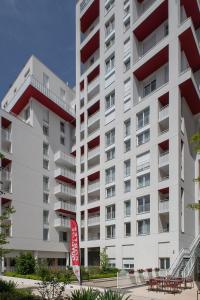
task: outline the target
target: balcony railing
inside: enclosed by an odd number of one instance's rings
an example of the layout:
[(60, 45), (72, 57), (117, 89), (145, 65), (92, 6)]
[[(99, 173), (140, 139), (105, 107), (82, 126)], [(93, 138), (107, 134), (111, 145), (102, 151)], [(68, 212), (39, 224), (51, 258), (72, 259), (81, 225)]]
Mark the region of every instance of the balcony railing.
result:
[(17, 91), (15, 95), (8, 103), (6, 107), (6, 110), (10, 111), (11, 109), (16, 103), (21, 95), (22, 95), (29, 85), (31, 85), (35, 88), (40, 92), (51, 100), (72, 116), (75, 117), (75, 110), (68, 104), (59, 97), (53, 92), (49, 89), (45, 87), (42, 83), (35, 78), (35, 76), (31, 75), (26, 78), (26, 79), (22, 84)]
[(159, 166), (161, 166), (165, 165), (169, 163), (169, 153), (167, 150), (165, 153), (164, 151), (161, 155), (160, 153), (159, 162)]
[(99, 120), (100, 116), (100, 112), (99, 111), (97, 112), (90, 117), (88, 119), (88, 126), (89, 126), (95, 122)]
[(169, 200), (168, 199), (164, 201), (160, 201), (159, 204), (159, 212), (162, 213), (170, 211), (169, 210)]
[(92, 149), (93, 150), (88, 151), (88, 159), (92, 159), (91, 158), (95, 157), (95, 156), (100, 154), (100, 146), (98, 146)]
[(88, 91), (89, 94), (95, 87), (99, 85), (100, 81), (100, 76), (97, 76), (96, 78), (91, 81), (88, 85), (87, 91)]
[(65, 219), (61, 217), (59, 217), (55, 219), (54, 222), (54, 227), (58, 228), (56, 227), (66, 228), (70, 228), (70, 223), (69, 219)]
[(54, 157), (54, 161), (56, 162), (60, 160), (60, 161), (68, 163), (70, 165), (71, 165), (75, 166), (76, 164), (76, 160), (74, 156), (63, 152), (61, 151), (57, 151), (59, 152), (55, 153)]
[(161, 121), (169, 117), (169, 105), (165, 105), (167, 106), (162, 107), (160, 111), (159, 112), (159, 121)]
[(91, 241), (100, 240), (100, 232), (96, 234), (88, 234), (88, 241)]
[(76, 177), (76, 173), (72, 171), (62, 168), (60, 168), (54, 171), (54, 175), (55, 177), (62, 176), (70, 179), (75, 181)]
[(10, 131), (7, 129), (3, 129), (2, 127), (2, 140), (6, 141), (10, 141), (11, 140), (10, 137)]
[(100, 181), (98, 180), (92, 183), (88, 184), (88, 192), (90, 192), (94, 190), (98, 190), (100, 187)]
[(76, 205), (71, 203), (68, 203), (63, 201), (59, 201), (55, 203), (54, 206), (54, 210), (63, 210), (72, 212), (76, 212)]
[(83, 0), (80, 4), (80, 11), (81, 13), (92, 0)]
[(138, 13), (136, 21), (139, 17), (140, 17), (148, 10), (149, 10), (156, 1), (157, 0), (146, 0), (148, 1), (143, 1), (145, 2), (137, 5), (139, 5), (138, 8)]
[(100, 216), (91, 216), (93, 217), (88, 217), (88, 225), (96, 225), (100, 224)]
[(137, 168), (136, 171), (137, 169), (137, 173), (140, 172), (141, 172), (145, 170), (150, 168), (150, 162), (148, 161), (144, 162), (142, 164), (138, 165), (137, 164)]
[(60, 184), (56, 186), (54, 190), (54, 193), (57, 194), (62, 193), (60, 194), (65, 194), (69, 196), (74, 197), (76, 196), (76, 189), (71, 187), (67, 185), (61, 184)]
[(4, 170), (1, 171), (1, 177), (2, 181), (10, 181), (10, 176), (11, 174), (9, 170), (2, 169)]

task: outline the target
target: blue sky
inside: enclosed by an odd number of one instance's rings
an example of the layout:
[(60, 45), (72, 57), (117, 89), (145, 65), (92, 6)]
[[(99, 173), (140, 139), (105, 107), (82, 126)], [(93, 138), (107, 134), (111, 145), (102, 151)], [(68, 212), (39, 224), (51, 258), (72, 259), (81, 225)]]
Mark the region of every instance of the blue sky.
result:
[(14, 80), (30, 56), (33, 54), (37, 57), (62, 79), (69, 82), (72, 87), (75, 83), (75, 0), (0, 0), (0, 99), (1, 101), (9, 86)]

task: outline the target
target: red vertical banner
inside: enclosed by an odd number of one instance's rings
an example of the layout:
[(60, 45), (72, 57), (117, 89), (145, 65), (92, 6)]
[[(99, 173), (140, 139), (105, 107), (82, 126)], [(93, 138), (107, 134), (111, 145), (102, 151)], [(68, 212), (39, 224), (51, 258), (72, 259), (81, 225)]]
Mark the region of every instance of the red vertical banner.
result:
[(78, 226), (76, 220), (72, 219), (70, 221), (71, 232), (70, 247), (71, 259), (72, 263), (73, 271), (79, 282), (81, 285), (81, 280), (80, 263), (80, 254), (79, 241)]

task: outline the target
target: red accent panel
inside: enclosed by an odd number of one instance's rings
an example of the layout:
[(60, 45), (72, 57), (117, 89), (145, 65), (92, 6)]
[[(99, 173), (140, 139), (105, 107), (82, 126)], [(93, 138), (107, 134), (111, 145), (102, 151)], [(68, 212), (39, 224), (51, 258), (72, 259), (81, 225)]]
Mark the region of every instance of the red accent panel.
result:
[(185, 98), (190, 109), (193, 114), (195, 114), (200, 113), (200, 102), (199, 95), (198, 95), (194, 85), (191, 79), (186, 80), (188, 81), (183, 82), (180, 86), (181, 96)]
[(1, 126), (4, 128), (8, 128), (10, 126), (11, 122), (11, 121), (3, 117), (2, 116), (1, 122)]
[(83, 34), (90, 26), (95, 20), (99, 15), (99, 0), (95, 0), (89, 7), (86, 11), (84, 15), (82, 17), (80, 21), (81, 32), (82, 30)]
[(100, 102), (99, 99), (96, 103), (89, 108), (88, 109), (88, 116), (90, 116), (99, 110), (100, 106)]
[(163, 188), (158, 191), (163, 194), (169, 193), (169, 187), (165, 188)]
[(67, 177), (60, 175), (54, 178), (56, 178), (56, 179), (66, 183), (68, 183), (72, 185), (76, 185), (76, 182), (73, 180)]
[(169, 104), (169, 92), (166, 93), (158, 98), (159, 102), (164, 106), (167, 106), (165, 105)]
[(100, 211), (100, 207), (99, 206), (97, 207), (93, 207), (95, 208), (88, 209), (88, 213), (92, 213), (99, 212)]
[(159, 146), (163, 151), (164, 149), (164, 151), (169, 149), (169, 140), (166, 140), (162, 142), (159, 144)]
[(189, 0), (190, 1), (186, 0), (181, 0), (181, 5), (183, 5), (185, 9), (187, 17), (191, 17), (193, 21), (195, 28), (198, 28), (200, 25), (200, 9), (199, 11), (197, 0), (191, 0), (193, 1)]
[(82, 63), (85, 63), (89, 58), (99, 47), (99, 30), (88, 42), (81, 50), (81, 59)]
[(26, 105), (31, 97), (32, 97), (43, 105), (45, 106), (62, 118), (66, 121), (71, 123), (76, 119), (64, 110), (54, 102), (35, 88), (32, 86), (30, 84), (23, 94), (18, 100), (14, 106), (11, 110), (11, 112), (15, 113), (17, 116)]
[(100, 172), (98, 171), (88, 176), (88, 180), (91, 181), (95, 181), (93, 180), (99, 179), (100, 175)]
[(192, 30), (193, 29), (189, 28), (187, 30), (182, 33), (179, 37), (181, 45), (181, 50), (183, 50), (185, 54), (190, 65), (194, 72), (198, 70), (200, 67), (200, 58), (199, 51), (196, 44), (193, 34)]
[(84, 114), (83, 112), (80, 116), (80, 119), (81, 123), (84, 122)]
[(1, 166), (4, 167), (8, 166), (12, 161), (7, 158), (3, 158), (1, 161)]
[(80, 90), (82, 91), (84, 88), (84, 79), (80, 84)]
[(149, 60), (140, 67), (134, 72), (134, 74), (137, 78), (139, 81), (143, 80), (148, 76), (154, 72), (158, 69), (163, 65), (168, 62), (168, 46), (166, 46), (166, 47), (156, 54)]
[(0, 203), (5, 204), (11, 202), (12, 200), (5, 198), (1, 198), (2, 202)]
[(90, 149), (94, 148), (100, 144), (100, 137), (99, 136), (95, 138), (89, 142), (88, 143), (88, 148)]
[(87, 79), (89, 84), (95, 77), (97, 77), (99, 75), (100, 71), (100, 69), (98, 65), (88, 76)]
[(134, 33), (138, 40), (141, 41), (142, 41), (168, 18), (168, 2), (167, 0), (161, 4), (157, 9), (153, 11), (151, 15), (144, 20), (136, 29), (135, 27)]
[(74, 216), (77, 214), (75, 213), (74, 212), (62, 209), (57, 209), (56, 211), (60, 212), (64, 214), (69, 214)]

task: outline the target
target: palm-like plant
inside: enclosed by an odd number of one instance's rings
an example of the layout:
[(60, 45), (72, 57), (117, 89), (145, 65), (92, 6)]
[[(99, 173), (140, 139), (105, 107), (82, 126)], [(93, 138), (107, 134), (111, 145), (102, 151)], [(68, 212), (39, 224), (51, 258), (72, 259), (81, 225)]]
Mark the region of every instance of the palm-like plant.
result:
[(131, 297), (127, 296), (125, 299), (124, 296), (124, 295), (120, 293), (115, 291), (108, 290), (100, 294), (98, 299), (101, 300), (123, 300), (121, 299), (125, 300), (127, 300)]
[(86, 289), (76, 290), (71, 293), (71, 295), (70, 300), (94, 300), (98, 299), (98, 297), (100, 294), (100, 292), (96, 290), (89, 288), (90, 289)]

